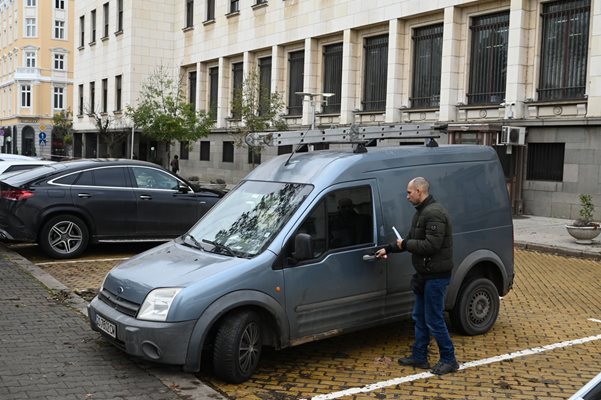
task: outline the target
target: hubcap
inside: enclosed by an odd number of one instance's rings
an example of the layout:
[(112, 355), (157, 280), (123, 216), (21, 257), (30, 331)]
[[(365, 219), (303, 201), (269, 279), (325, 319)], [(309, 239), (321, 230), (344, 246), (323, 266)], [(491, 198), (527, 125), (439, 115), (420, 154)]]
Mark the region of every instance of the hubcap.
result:
[(470, 304), (469, 313), (471, 322), (476, 325), (481, 324), (486, 320), (489, 314), (491, 305), (491, 300), (488, 293), (485, 291), (481, 290), (474, 293), (471, 300)]
[(61, 221), (54, 225), (50, 230), (48, 237), (48, 241), (52, 249), (58, 253), (63, 254), (69, 254), (77, 250), (81, 244), (83, 239), (82, 236), (82, 232), (78, 225), (70, 221)]
[(242, 373), (247, 373), (253, 369), (258, 361), (260, 348), (259, 337), (259, 326), (254, 322), (249, 323), (241, 336), (239, 351), (239, 365)]

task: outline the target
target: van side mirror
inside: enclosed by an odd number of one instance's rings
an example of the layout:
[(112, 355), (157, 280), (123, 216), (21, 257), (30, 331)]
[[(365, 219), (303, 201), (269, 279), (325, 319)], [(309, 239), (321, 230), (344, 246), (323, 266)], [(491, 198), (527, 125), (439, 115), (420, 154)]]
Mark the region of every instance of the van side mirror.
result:
[(310, 235), (306, 233), (298, 233), (295, 237), (295, 247), (294, 258), (299, 261), (305, 260), (313, 258), (313, 253), (312, 240)]

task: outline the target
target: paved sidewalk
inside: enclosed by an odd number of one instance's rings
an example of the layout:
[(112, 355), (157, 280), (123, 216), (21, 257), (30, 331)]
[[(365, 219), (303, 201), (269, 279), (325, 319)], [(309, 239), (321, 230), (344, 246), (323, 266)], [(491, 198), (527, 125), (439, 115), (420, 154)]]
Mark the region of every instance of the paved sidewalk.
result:
[(78, 311), (85, 312), (86, 303), (80, 298), (70, 294), (66, 287), (19, 255), (0, 245), (0, 400), (27, 399), (87, 400), (106, 399), (153, 400), (222, 398), (191, 375), (182, 373), (174, 367), (159, 367), (135, 361), (105, 341), (89, 328), (87, 318)]
[(575, 241), (568, 233), (565, 226), (573, 222), (572, 220), (524, 215), (513, 219), (514, 226), (514, 240), (517, 247), (528, 249), (539, 250), (571, 256), (601, 258), (601, 241), (597, 239), (593, 240), (593, 244), (587, 245), (577, 244)]

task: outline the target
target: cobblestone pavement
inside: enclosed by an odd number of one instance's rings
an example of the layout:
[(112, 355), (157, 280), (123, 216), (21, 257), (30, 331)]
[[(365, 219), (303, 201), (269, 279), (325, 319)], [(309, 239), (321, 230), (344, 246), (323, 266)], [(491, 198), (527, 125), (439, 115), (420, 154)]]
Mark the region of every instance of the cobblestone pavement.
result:
[[(566, 399), (601, 370), (601, 323), (595, 321), (601, 320), (601, 262), (593, 260), (553, 255), (546, 253), (516, 250), (516, 278), (513, 290), (502, 300), (500, 316), (492, 331), (486, 335), (471, 337), (452, 334), (460, 364), (527, 350), (536, 349), (503, 361), (494, 359), (484, 365), (468, 366), (454, 374), (438, 377), (419, 375), (424, 371), (399, 367), (395, 359), (409, 352), (412, 338), (412, 323), (407, 321), (279, 351), (265, 350), (257, 375), (242, 385), (228, 385), (213, 378), (210, 373), (199, 375), (202, 381), (214, 387), (232, 399), (260, 399), (337, 398), (342, 390), (343, 398), (368, 399), (372, 398), (427, 399)], [(107, 270), (115, 263), (111, 261), (95, 263), (38, 263), (44, 269), (71, 288), (85, 289), (98, 287)], [(104, 346), (98, 335), (84, 332), (84, 337), (91, 337), (96, 346)], [(364, 388), (365, 393), (349, 394), (352, 388)], [(109, 353), (115, 349), (99, 347), (98, 354)], [(431, 363), (436, 362), (436, 349), (433, 343)], [(559, 343), (557, 348), (535, 349)], [(584, 338), (589, 340), (582, 343), (572, 342)]]

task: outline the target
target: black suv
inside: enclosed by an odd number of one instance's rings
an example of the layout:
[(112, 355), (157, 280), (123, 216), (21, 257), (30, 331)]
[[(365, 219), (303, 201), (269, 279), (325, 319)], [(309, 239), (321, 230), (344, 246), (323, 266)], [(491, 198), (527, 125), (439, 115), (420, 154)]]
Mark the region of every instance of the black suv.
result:
[(89, 242), (134, 241), (162, 241), (182, 235), (223, 196), (222, 192), (206, 189), (195, 192), (188, 182), (155, 164), (132, 160), (93, 160), (72, 161), (47, 165), (11, 176), (0, 182), (0, 239), (24, 242), (38, 242), (49, 256), (56, 258), (78, 257), (86, 248)]

